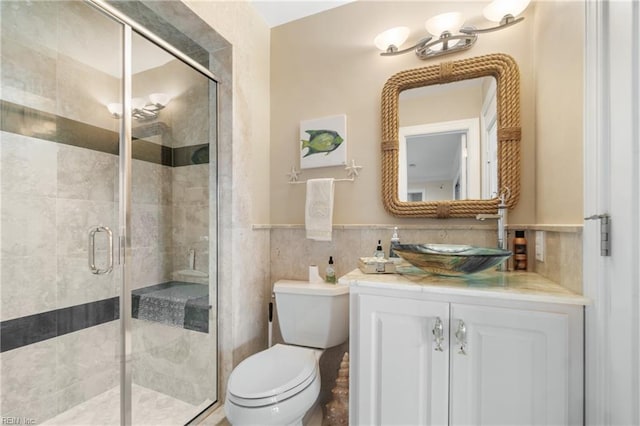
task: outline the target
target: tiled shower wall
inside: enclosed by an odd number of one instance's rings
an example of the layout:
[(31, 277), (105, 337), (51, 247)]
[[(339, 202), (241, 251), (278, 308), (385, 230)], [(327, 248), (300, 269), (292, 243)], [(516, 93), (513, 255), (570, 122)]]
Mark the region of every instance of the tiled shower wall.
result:
[[(15, 106), (13, 115), (7, 113), (10, 104), (3, 103), (0, 151), (0, 244), (1, 294), (0, 321), (34, 319), (21, 333), (33, 337), (35, 342), (10, 341), (3, 332), (3, 346), (8, 342), (0, 357), (1, 390), (0, 414), (33, 419), (38, 423), (115, 386), (119, 383), (117, 299), (121, 287), (118, 272), (107, 275), (92, 275), (87, 268), (87, 232), (92, 225), (105, 225), (118, 232), (118, 192), (117, 121), (108, 115), (104, 102), (118, 100), (119, 80), (62, 53), (65, 45), (80, 44), (80, 33), (98, 35), (109, 30), (103, 16), (82, 2), (43, 2), (36, 7), (26, 2), (2, 2), (2, 100)], [(208, 271), (208, 187), (209, 164), (173, 167), (146, 159), (133, 161), (132, 249), (134, 289), (170, 280), (175, 269), (186, 269), (189, 247), (197, 250), (197, 269)], [(138, 368), (136, 379), (151, 388), (196, 403), (207, 397), (206, 391), (215, 385), (215, 336), (156, 325), (148, 326), (135, 319), (134, 368)], [(191, 87), (173, 100), (162, 116), (174, 128), (170, 138), (148, 138), (174, 149), (209, 143), (208, 125), (195, 126), (181, 109), (209, 93), (201, 87)], [(98, 235), (97, 259), (103, 266), (105, 257), (103, 235)], [(147, 142), (134, 141), (134, 157), (137, 149), (154, 147)], [(165, 64), (169, 77), (177, 74), (176, 63)], [(209, 111), (202, 107), (191, 118), (201, 120)], [(58, 28), (57, 23), (69, 21), (77, 24)], [(82, 323), (88, 318), (99, 318), (96, 324)], [(96, 149), (88, 149), (98, 140), (105, 142)], [(85, 307), (79, 319), (77, 307)], [(91, 125), (96, 132), (86, 132)]]
[[(90, 226), (100, 224), (117, 229), (117, 214), (114, 199), (117, 158), (113, 155), (14, 134), (2, 132), (2, 194), (2, 249), (0, 263), (2, 274), (2, 322), (117, 296), (119, 281), (116, 274), (94, 275), (87, 271), (87, 232)], [(45, 324), (39, 329), (24, 329), (22, 333), (38, 334), (46, 330), (54, 330), (51, 338), (3, 352), (1, 356), (2, 394), (1, 408), (3, 416), (19, 416), (42, 421), (118, 384), (118, 322), (110, 321), (99, 325), (55, 337), (63, 324)], [(97, 253), (98, 258), (105, 255), (103, 250)]]
[[(113, 298), (118, 294), (119, 282), (116, 274), (96, 275), (87, 272), (87, 233), (91, 225), (103, 224), (117, 230), (117, 157), (111, 153), (89, 150), (78, 146), (89, 142), (89, 137), (69, 134), (68, 122), (75, 120), (115, 134), (119, 124), (107, 114), (98, 99), (118, 99), (118, 80), (62, 53), (78, 42), (77, 33), (91, 28), (94, 34), (112, 34), (118, 27), (104, 22), (104, 18), (81, 3), (43, 3), (37, 6), (26, 2), (1, 2), (2, 101), (30, 108), (8, 116), (6, 103), (2, 106), (0, 211), (1, 321), (36, 318), (45, 313), (59, 313), (40, 317), (40, 322), (26, 321), (19, 335), (32, 337), (40, 341), (4, 351), (0, 355), (2, 375), (0, 409), (3, 417), (17, 416), (40, 422), (116, 385), (118, 381), (118, 322), (114, 321)], [(58, 21), (64, 18), (84, 18), (76, 25), (59, 32)], [(80, 322), (99, 319), (103, 322), (88, 328), (76, 329)], [(90, 306), (78, 317), (72, 306)], [(92, 303), (99, 300), (111, 301), (110, 309)], [(3, 326), (2, 342), (4, 347), (8, 334)], [(104, 250), (97, 250), (97, 259), (104, 259)], [(68, 144), (55, 143), (62, 138), (69, 140)]]
[[(133, 216), (134, 238), (137, 232), (142, 239), (134, 252), (134, 287), (140, 288), (172, 280), (176, 280), (209, 284), (209, 278), (195, 278), (183, 275), (180, 271), (189, 270), (189, 249), (196, 249), (196, 270), (209, 273), (209, 199), (208, 194), (209, 164), (192, 165), (172, 168), (153, 164), (144, 164), (147, 170), (162, 169), (139, 176), (140, 182), (149, 178), (161, 180), (157, 184), (165, 189), (162, 193), (171, 198), (167, 204), (133, 205)], [(210, 325), (208, 334), (141, 320), (133, 319), (132, 341), (133, 347), (133, 382), (198, 406), (206, 400), (213, 402), (215, 391), (216, 364), (214, 356), (216, 347), (215, 325)], [(137, 180), (135, 176), (137, 168), (134, 164), (134, 201)], [(209, 321), (216, 321), (213, 313)], [(145, 247), (145, 240), (151, 243)], [(144, 185), (156, 186), (148, 183)]]
[[(100, 275), (89, 274), (87, 266), (87, 231), (91, 225), (102, 224), (117, 230), (117, 215), (114, 190), (117, 186), (117, 156), (9, 133), (2, 132), (1, 156), (2, 162), (2, 256), (0, 260), (2, 271), (2, 321), (111, 298), (118, 296), (120, 282), (116, 274)], [(110, 321), (102, 324), (21, 347), (2, 353), (2, 414), (43, 420), (118, 385), (118, 321)], [(135, 160), (133, 167), (132, 247), (134, 288), (170, 281), (174, 270), (187, 269), (188, 247), (197, 249), (197, 269), (207, 272), (208, 266), (208, 164), (176, 168)], [(214, 386), (215, 362), (209, 354), (215, 353), (215, 339), (206, 334), (134, 320), (134, 382), (194, 404), (202, 403)], [(177, 199), (172, 198), (174, 185), (179, 188)], [(99, 250), (96, 257), (104, 256), (104, 251)]]

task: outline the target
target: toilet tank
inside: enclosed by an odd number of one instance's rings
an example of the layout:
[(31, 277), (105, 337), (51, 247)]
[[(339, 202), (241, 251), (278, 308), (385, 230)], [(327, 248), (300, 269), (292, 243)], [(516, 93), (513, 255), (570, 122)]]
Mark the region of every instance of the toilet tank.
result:
[(276, 301), (276, 308), (282, 336), (285, 342), (289, 344), (319, 348), (327, 348), (339, 345), (347, 340), (349, 327), (349, 287), (335, 284), (312, 284), (303, 281), (281, 280), (274, 284), (274, 290)]

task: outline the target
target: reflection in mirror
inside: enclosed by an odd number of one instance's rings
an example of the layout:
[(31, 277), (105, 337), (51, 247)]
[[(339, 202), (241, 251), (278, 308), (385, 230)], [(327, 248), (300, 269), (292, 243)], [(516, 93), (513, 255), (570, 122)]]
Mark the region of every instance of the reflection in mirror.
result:
[(399, 131), (398, 192), (399, 200), (403, 202), (478, 199), (490, 199), (496, 196), (498, 175), (496, 88), (495, 77), (482, 77), (473, 79), (415, 88), (402, 91), (399, 96)]

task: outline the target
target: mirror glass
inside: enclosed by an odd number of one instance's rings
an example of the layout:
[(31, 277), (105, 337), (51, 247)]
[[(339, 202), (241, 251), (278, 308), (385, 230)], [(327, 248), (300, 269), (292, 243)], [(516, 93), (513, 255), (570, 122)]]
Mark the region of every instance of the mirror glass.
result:
[(480, 199), (491, 199), (496, 197), (498, 182), (497, 124), (496, 79), (489, 76), (402, 90), (399, 95), (398, 112), (399, 119), (398, 196), (401, 202)]
[[(402, 71), (388, 78), (382, 90), (381, 160), (383, 205), (389, 213), (401, 217), (460, 218), (473, 217), (482, 213), (496, 213), (500, 202), (496, 189), (500, 189), (506, 208), (514, 208), (520, 196), (520, 144), (521, 140), (519, 70), (514, 58), (504, 54), (491, 54)], [(447, 171), (435, 177), (428, 175), (436, 169), (434, 164), (420, 166), (418, 160), (408, 151), (414, 151), (413, 139), (429, 133), (444, 134), (452, 133), (457, 134), (449, 161), (435, 153), (427, 154)], [(473, 79), (486, 78), (477, 82), (481, 95), (476, 101), (456, 97), (452, 92), (420, 96), (423, 87), (442, 91), (457, 87), (452, 83), (457, 82), (473, 86)], [(414, 168), (424, 174), (419, 179), (436, 183), (430, 184), (431, 194), (424, 183), (410, 182), (408, 170)], [(448, 115), (450, 111), (462, 112), (472, 105), (479, 105), (469, 117)], [(438, 122), (440, 127), (433, 132), (416, 126), (427, 126)], [(402, 201), (400, 191), (405, 199), (422, 197), (425, 201)], [(413, 103), (419, 104), (421, 98), (431, 104), (412, 108)], [(467, 122), (462, 131), (453, 125), (460, 121)], [(483, 107), (494, 102), (498, 106), (494, 109)], [(436, 197), (438, 190), (444, 198)]]

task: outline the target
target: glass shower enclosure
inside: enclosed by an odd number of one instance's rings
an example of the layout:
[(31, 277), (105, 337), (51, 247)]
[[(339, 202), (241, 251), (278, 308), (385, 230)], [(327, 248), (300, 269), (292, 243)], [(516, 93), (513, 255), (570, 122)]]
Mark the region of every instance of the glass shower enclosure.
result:
[(185, 424), (217, 400), (217, 253), (216, 80), (209, 71), (103, 2), (59, 1), (4, 1), (0, 2), (1, 43), (0, 88), (0, 412), (2, 424), (116, 425), (121, 424)]

